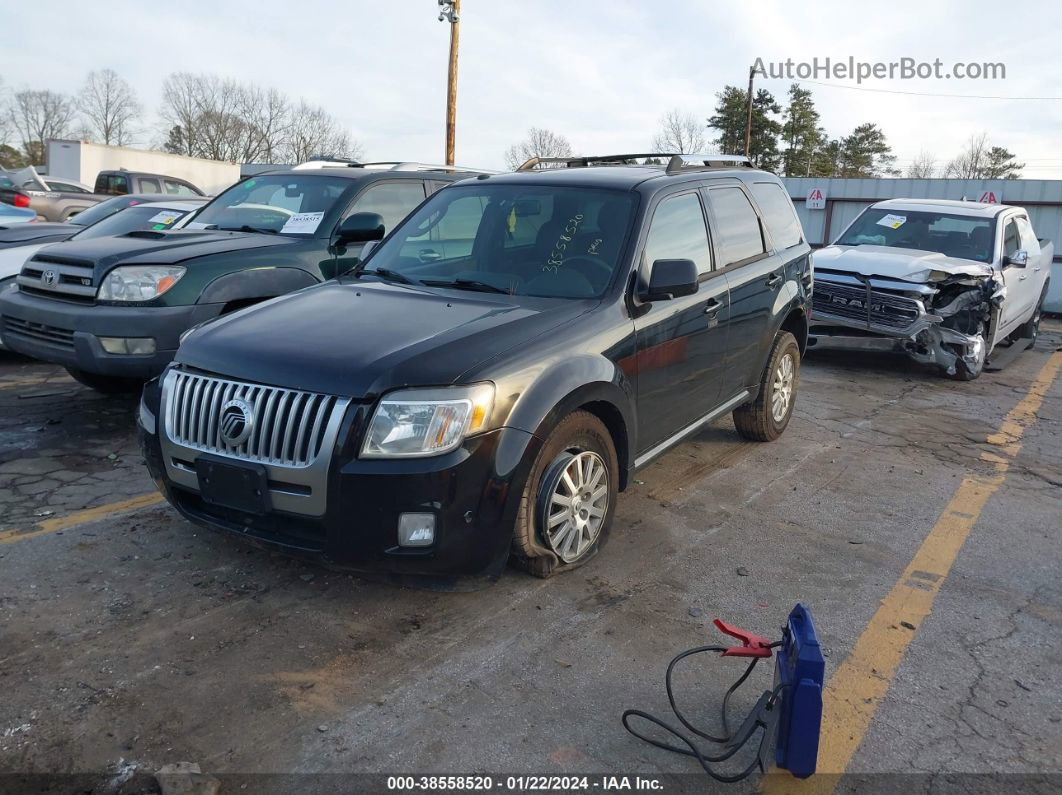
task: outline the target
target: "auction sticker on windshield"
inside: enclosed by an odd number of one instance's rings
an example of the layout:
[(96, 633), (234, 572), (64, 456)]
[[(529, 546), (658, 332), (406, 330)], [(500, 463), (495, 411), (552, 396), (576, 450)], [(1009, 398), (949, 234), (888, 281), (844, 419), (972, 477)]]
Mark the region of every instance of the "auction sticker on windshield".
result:
[(181, 214), (173, 211), (163, 211), (158, 213), (149, 220), (149, 223), (158, 224), (169, 226), (181, 217)]
[(906, 221), (906, 216), (891, 214), (887, 214), (876, 222), (879, 225), (887, 227), (895, 230), (901, 227)]
[(281, 230), (281, 233), (295, 234), (311, 234), (315, 232), (323, 217), (324, 211), (319, 212), (297, 213), (291, 216), (285, 223)]

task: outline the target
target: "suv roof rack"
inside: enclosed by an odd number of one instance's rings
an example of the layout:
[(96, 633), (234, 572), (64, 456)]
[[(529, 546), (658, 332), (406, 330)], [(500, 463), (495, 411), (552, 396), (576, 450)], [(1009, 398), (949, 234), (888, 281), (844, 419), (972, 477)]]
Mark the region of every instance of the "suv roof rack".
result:
[(600, 166), (650, 166), (662, 164), (645, 161), (667, 158), (666, 173), (673, 174), (691, 171), (700, 171), (720, 168), (755, 167), (747, 156), (664, 152), (575, 157), (554, 157), (532, 158), (523, 163), (517, 170), (521, 172), (538, 170), (539, 166), (573, 168)]
[(404, 171), (466, 172), (495, 174), (500, 172), (485, 169), (451, 165), (429, 164), (411, 161), (384, 161), (362, 162), (343, 158), (325, 157), (316, 157), (294, 166), (292, 170), (305, 170), (327, 168), (361, 168), (377, 170)]

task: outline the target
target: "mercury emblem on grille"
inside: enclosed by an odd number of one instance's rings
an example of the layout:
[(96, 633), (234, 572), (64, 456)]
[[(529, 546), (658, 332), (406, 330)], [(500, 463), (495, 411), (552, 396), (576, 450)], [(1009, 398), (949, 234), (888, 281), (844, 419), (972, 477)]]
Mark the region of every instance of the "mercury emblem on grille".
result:
[(49, 269), (42, 272), (40, 279), (43, 286), (48, 287), (55, 287), (58, 282), (58, 273), (54, 270)]
[(223, 404), (220, 413), (220, 435), (225, 444), (231, 447), (237, 447), (248, 439), (253, 429), (254, 411), (253, 405), (241, 399), (232, 399)]

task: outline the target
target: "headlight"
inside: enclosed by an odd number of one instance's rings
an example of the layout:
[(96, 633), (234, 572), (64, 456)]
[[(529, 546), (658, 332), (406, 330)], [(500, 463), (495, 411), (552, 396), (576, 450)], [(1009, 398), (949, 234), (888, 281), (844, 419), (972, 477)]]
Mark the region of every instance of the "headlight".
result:
[(98, 299), (106, 301), (123, 301), (136, 302), (153, 300), (166, 292), (176, 284), (184, 274), (186, 269), (181, 266), (123, 266), (115, 269), (108, 273), (99, 290)]
[(389, 394), (381, 400), (375, 412), (360, 454), (364, 458), (421, 457), (444, 454), (458, 447), (468, 435), (481, 431), (487, 427), (494, 397), (494, 384), (479, 384), (471, 386), (403, 390)]

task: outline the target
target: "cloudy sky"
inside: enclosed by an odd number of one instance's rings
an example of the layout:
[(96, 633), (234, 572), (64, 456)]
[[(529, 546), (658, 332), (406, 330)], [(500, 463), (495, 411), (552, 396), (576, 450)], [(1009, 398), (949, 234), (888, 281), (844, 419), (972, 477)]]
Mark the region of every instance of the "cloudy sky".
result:
[[(705, 119), (712, 111), (716, 93), (726, 84), (744, 85), (753, 61), (810, 61), (813, 57), (887, 62), (909, 57), (924, 61), (1005, 63), (1005, 80), (870, 80), (859, 90), (810, 84), (827, 131), (836, 137), (867, 121), (880, 124), (904, 167), (924, 149), (942, 161), (956, 154), (971, 134), (983, 132), (1026, 162), (1025, 176), (1062, 179), (1062, 55), (1062, 2), (1044, 0), (1010, 3), (945, 0), (910, 2), (723, 3), (692, 0), (462, 0), (457, 161), (472, 166), (501, 167), (504, 151), (534, 124), (568, 136), (577, 151), (588, 153), (640, 150), (648, 146), (662, 114), (675, 107)], [(90, 69), (112, 68), (131, 82), (148, 110), (147, 126), (154, 127), (162, 80), (172, 71), (202, 71), (272, 86), (326, 107), (347, 125), (372, 159), (442, 160), (448, 25), (437, 21), (436, 0), (299, 0), (184, 0), (175, 4), (125, 0), (4, 2), (1, 75), (7, 89), (30, 87), (73, 92)], [(1040, 100), (951, 98), (885, 93), (881, 91), (1053, 98)], [(759, 83), (782, 98), (790, 81), (766, 79)], [(856, 85), (853, 81), (824, 80), (835, 85)]]

